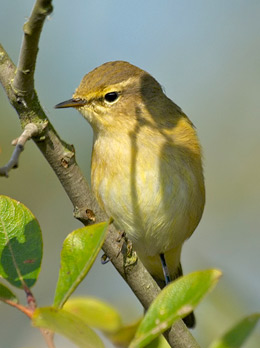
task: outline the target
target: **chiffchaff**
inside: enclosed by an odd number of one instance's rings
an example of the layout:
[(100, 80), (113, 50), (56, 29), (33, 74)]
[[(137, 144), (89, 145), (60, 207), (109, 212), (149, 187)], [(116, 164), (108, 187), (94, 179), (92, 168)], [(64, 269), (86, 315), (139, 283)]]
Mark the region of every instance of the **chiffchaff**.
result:
[[(78, 109), (93, 128), (94, 135), (92, 155), (91, 174), (92, 189), (97, 200), (103, 210), (114, 219), (114, 222), (119, 229), (123, 230), (132, 242), (137, 254), (147, 269), (156, 280), (169, 282), (182, 274), (180, 263), (180, 255), (183, 242), (190, 237), (200, 221), (204, 209), (205, 193), (200, 145), (193, 124), (177, 105), (165, 95), (159, 83), (148, 73), (124, 61), (107, 62), (85, 76), (71, 99), (57, 105), (56, 108), (73, 107)], [(194, 326), (192, 314), (186, 321), (187, 326)]]

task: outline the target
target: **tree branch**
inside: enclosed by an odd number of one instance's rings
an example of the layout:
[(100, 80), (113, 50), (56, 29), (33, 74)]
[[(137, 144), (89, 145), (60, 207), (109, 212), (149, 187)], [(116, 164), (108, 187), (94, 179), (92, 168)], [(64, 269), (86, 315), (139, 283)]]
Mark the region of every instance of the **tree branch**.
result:
[(37, 126), (33, 123), (30, 123), (25, 126), (24, 130), (20, 136), (20, 137), (12, 141), (12, 145), (15, 145), (15, 149), (10, 159), (6, 165), (0, 168), (0, 176), (4, 176), (8, 177), (8, 175), (9, 171), (13, 168), (17, 168), (18, 166), (18, 161), (21, 153), (24, 149), (24, 144), (34, 136), (38, 134), (38, 130)]
[(34, 74), (36, 63), (37, 56), (38, 52), (38, 45), (43, 25), (46, 18), (52, 11), (53, 9), (51, 0), (36, 0), (34, 7), (28, 21), (24, 25), (23, 29), (24, 35), (22, 46), (20, 53), (19, 62), (16, 74), (13, 83), (13, 87), (21, 98), (26, 94), (32, 94), (34, 90)]
[[(99, 207), (91, 192), (86, 180), (83, 175), (76, 162), (74, 148), (61, 140), (51, 124), (48, 120), (40, 104), (34, 89), (34, 83), (33, 76), (38, 48), (38, 43), (43, 23), (45, 18), (51, 10), (51, 0), (37, 0), (28, 23), (30, 30), (29, 35), (26, 28), (24, 42), (21, 50), (17, 73), (15, 71), (16, 67), (0, 44), (0, 79), (10, 102), (18, 113), (23, 129), (30, 123), (34, 123), (38, 130), (37, 135), (33, 139), (52, 168), (63, 186), (74, 207), (75, 214), (74, 215), (86, 225), (91, 224), (95, 221), (103, 221), (108, 218)], [(104, 251), (120, 274), (125, 280), (133, 291), (146, 310), (161, 290), (139, 260), (134, 264), (126, 266), (126, 256), (121, 253), (118, 254), (119, 249), (117, 239), (118, 233), (112, 225), (109, 231), (107, 238), (103, 246)], [(171, 347), (179, 348), (190, 347), (198, 347), (197, 343), (183, 322), (179, 321), (165, 335)], [(29, 61), (31, 56), (32, 64)]]

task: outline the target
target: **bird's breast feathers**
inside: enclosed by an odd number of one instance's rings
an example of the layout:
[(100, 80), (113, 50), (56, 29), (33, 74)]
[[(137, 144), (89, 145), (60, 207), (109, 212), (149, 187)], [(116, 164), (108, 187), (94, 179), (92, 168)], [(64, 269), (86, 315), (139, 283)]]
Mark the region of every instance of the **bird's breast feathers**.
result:
[(126, 136), (98, 136), (94, 141), (92, 159), (91, 179), (93, 191), (100, 205), (106, 212), (108, 216), (112, 216), (118, 228), (124, 230), (133, 243), (136, 249), (148, 255), (153, 255), (165, 252), (182, 244), (192, 233), (198, 224), (202, 214), (204, 203), (204, 190), (201, 164), (188, 158), (188, 152), (183, 156), (183, 150), (168, 142), (162, 141), (153, 143), (152, 139), (147, 143), (130, 134)]

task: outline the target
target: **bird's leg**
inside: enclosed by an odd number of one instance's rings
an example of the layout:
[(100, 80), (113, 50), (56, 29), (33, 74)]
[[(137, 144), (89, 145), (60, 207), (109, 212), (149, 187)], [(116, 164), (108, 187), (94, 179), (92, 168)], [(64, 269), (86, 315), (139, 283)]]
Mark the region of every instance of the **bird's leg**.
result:
[[(120, 252), (123, 252), (123, 248), (125, 243), (127, 243), (127, 239), (126, 238), (124, 230), (123, 232), (118, 232), (118, 238), (117, 236), (116, 241), (119, 245), (119, 250), (116, 256), (117, 257), (119, 256)], [(101, 263), (104, 264), (108, 263), (110, 261), (109, 257), (105, 254), (104, 253), (101, 257)]]
[(121, 251), (124, 256), (125, 261), (125, 265), (126, 267), (132, 265), (136, 263), (137, 259), (137, 255), (135, 251), (133, 249), (132, 243), (127, 237), (125, 233), (125, 232), (121, 233), (120, 234), (116, 241), (119, 243), (120, 243), (120, 249), (117, 256), (118, 256)]
[(125, 236), (125, 243), (126, 247), (125, 260), (125, 266), (127, 267), (135, 264), (136, 263), (138, 258), (136, 253), (134, 249), (133, 248), (132, 242), (128, 239), (126, 235)]
[(168, 268), (166, 262), (164, 254), (162, 254), (164, 253), (160, 254), (160, 259), (162, 264), (163, 272), (165, 280), (165, 285), (169, 284), (171, 281), (171, 280)]

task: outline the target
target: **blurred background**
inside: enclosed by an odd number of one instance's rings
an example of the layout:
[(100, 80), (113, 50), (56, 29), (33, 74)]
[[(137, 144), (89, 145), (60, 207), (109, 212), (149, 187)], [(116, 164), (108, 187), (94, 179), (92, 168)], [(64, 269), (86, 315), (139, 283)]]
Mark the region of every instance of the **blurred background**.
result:
[[(45, 23), (41, 39), (35, 79), (35, 83), (41, 103), (54, 126), (64, 140), (75, 145), (77, 160), (85, 175), (89, 180), (92, 137), (91, 127), (75, 110), (53, 110), (55, 104), (70, 98), (84, 74), (106, 61), (115, 60), (126, 60), (148, 71), (161, 83), (169, 97), (182, 108), (196, 126), (204, 151), (204, 161), (207, 195), (206, 208), (201, 223), (192, 237), (184, 246), (182, 260), (185, 274), (199, 269), (218, 268), (223, 271), (223, 277), (213, 292), (196, 309), (197, 327), (193, 332), (202, 348), (244, 316), (259, 310), (260, 300), (259, 260), (260, 184), (259, 150), (260, 146), (260, 40), (260, 2), (256, 0), (244, 1), (240, 0), (218, 1), (209, 0), (157, 1), (81, 0), (73, 1), (54, 1), (54, 11)], [(29, 142), (20, 159), (19, 168), (10, 172), (10, 178), (0, 178), (0, 193), (21, 201), (30, 208), (40, 222), (44, 240), (44, 255), (40, 277), (33, 290), (39, 305), (44, 306), (52, 303), (59, 267), (59, 258), (63, 240), (68, 233), (82, 225), (73, 218), (71, 204), (56, 177), (33, 142)], [(77, 290), (76, 294), (96, 296), (114, 305), (121, 313), (127, 323), (142, 315), (142, 309), (137, 300), (110, 264), (102, 266), (98, 258), (90, 273)], [(45, 347), (42, 337), (24, 316), (14, 309), (0, 303), (0, 348)], [(1, 42), (13, 60), (17, 64), (22, 35), (22, 26), (30, 14), (34, 0), (21, 1), (1, 1), (0, 22)], [(0, 94), (1, 119), (0, 128), (0, 165), (5, 165), (13, 150), (10, 144), (21, 132), (17, 115), (8, 102), (2, 88)], [(250, 348), (259, 347), (260, 334), (255, 331), (244, 347)], [(57, 347), (73, 347), (67, 340), (58, 337)], [(24, 293), (13, 289), (23, 303)], [(106, 347), (112, 346), (106, 341)]]

